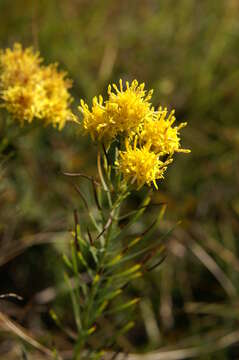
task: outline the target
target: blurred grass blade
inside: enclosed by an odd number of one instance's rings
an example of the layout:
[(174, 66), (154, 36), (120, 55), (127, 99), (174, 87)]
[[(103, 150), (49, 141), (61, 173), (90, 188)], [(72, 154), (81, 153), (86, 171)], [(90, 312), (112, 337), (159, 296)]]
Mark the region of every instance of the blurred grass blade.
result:
[(41, 344), (36, 340), (35, 340), (33, 336), (26, 331), (23, 327), (17, 324), (13, 321), (6, 315), (1, 312), (0, 313), (0, 328), (11, 332), (37, 349), (46, 355), (47, 357), (54, 358), (54, 353), (49, 349)]

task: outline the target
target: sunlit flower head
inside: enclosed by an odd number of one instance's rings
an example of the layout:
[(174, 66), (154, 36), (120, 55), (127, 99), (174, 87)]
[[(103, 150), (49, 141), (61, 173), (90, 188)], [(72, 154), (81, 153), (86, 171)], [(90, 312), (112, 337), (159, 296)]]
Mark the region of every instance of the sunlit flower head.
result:
[(60, 130), (67, 120), (72, 120), (74, 117), (69, 107), (71, 101), (71, 97), (68, 90), (71, 86), (71, 82), (65, 78), (65, 73), (58, 71), (55, 64), (47, 66), (41, 66), (41, 60), (38, 52), (34, 53), (31, 48), (23, 49), (20, 44), (14, 44), (13, 49), (8, 49), (0, 52), (0, 97), (3, 102), (1, 106), (6, 108), (22, 125), (24, 121), (31, 122), (35, 118), (41, 120), (44, 125), (52, 124), (54, 126), (58, 126)]
[(144, 83), (138, 84), (137, 80), (134, 80), (130, 85), (128, 81), (126, 83), (126, 87), (124, 88), (122, 80), (119, 80), (119, 89), (116, 84), (110, 85), (109, 84), (108, 91), (109, 98), (106, 102), (106, 108), (109, 115), (116, 130), (116, 134), (123, 133), (128, 133), (133, 130), (136, 130), (140, 123), (145, 120), (152, 117), (153, 111), (150, 101), (153, 91), (151, 90), (148, 92), (144, 89), (145, 85)]
[[(82, 99), (79, 109), (83, 115), (83, 127), (87, 133), (89, 133), (94, 141), (110, 144), (117, 136), (120, 141), (115, 144), (119, 151), (119, 155), (118, 159), (115, 163), (117, 172), (122, 174), (127, 183), (136, 184), (138, 188), (142, 187), (144, 184), (151, 185), (152, 182), (157, 189), (157, 180), (162, 179), (167, 166), (173, 161), (172, 157), (175, 152), (190, 152), (181, 148), (179, 130), (187, 124), (185, 123), (173, 127), (175, 120), (174, 111), (168, 114), (167, 109), (160, 108), (156, 111), (150, 102), (152, 95), (152, 91), (147, 92), (144, 88), (144, 84), (139, 84), (135, 79), (131, 84), (126, 82), (125, 88), (121, 79), (119, 82), (119, 88), (114, 84), (108, 86), (108, 99), (104, 101), (102, 96), (94, 97), (91, 109)], [(125, 150), (121, 149), (125, 142)]]
[(95, 96), (92, 101), (92, 106), (90, 110), (89, 106), (82, 100), (81, 100), (79, 108), (83, 115), (83, 127), (86, 133), (89, 133), (93, 141), (102, 141), (107, 143), (111, 141), (116, 135), (116, 129), (113, 125), (110, 118), (104, 105), (103, 97), (100, 95), (98, 98)]
[(148, 118), (153, 116), (153, 109), (149, 101), (152, 95), (152, 91), (147, 92), (144, 88), (144, 84), (140, 84), (135, 80), (130, 84), (126, 81), (126, 86), (124, 90), (122, 79), (119, 83), (119, 88), (114, 84), (108, 86), (108, 100), (104, 101), (103, 100), (102, 96), (94, 97), (91, 111), (86, 103), (82, 99), (79, 109), (83, 114), (83, 127), (91, 136), (94, 140), (110, 142), (118, 135), (127, 135), (132, 131), (136, 131), (140, 123), (141, 123)]
[(155, 180), (162, 179), (168, 164), (173, 161), (171, 159), (165, 162), (159, 160), (159, 156), (152, 151), (148, 145), (138, 148), (135, 140), (134, 146), (131, 146), (127, 140), (126, 142), (126, 151), (119, 151), (119, 160), (115, 163), (118, 169), (123, 175), (125, 180), (128, 182), (137, 184), (138, 189), (142, 187), (144, 184), (151, 185), (152, 182), (156, 188), (158, 188)]
[(87, 104), (81, 99), (81, 105), (79, 108), (83, 115), (83, 127), (86, 132), (90, 134), (91, 137), (95, 142), (96, 140), (101, 141), (102, 139), (105, 141), (111, 140), (115, 135), (115, 130), (111, 123), (105, 107), (103, 103), (103, 99), (101, 95), (98, 97), (100, 98), (94, 97), (92, 101), (92, 106), (91, 111)]
[(180, 137), (179, 130), (187, 125), (187, 123), (182, 123), (178, 126), (172, 126), (176, 119), (174, 115), (174, 111), (172, 111), (168, 114), (167, 108), (163, 109), (160, 107), (157, 112), (154, 113), (154, 118), (146, 119), (141, 128), (140, 135), (140, 139), (143, 144), (147, 143), (151, 145), (151, 149), (155, 152), (160, 155), (172, 155), (176, 152), (190, 152), (190, 150), (182, 149), (180, 143)]

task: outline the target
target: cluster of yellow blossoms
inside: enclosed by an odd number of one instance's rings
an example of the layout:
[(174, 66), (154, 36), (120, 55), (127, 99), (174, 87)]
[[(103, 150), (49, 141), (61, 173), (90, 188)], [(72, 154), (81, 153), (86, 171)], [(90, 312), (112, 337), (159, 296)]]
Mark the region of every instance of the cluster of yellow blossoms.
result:
[(66, 73), (57, 71), (57, 64), (46, 66), (41, 65), (42, 61), (38, 53), (34, 53), (31, 48), (23, 49), (19, 43), (13, 45), (13, 49), (8, 49), (0, 52), (0, 97), (2, 101), (1, 106), (6, 108), (12, 114), (15, 119), (19, 120), (22, 125), (24, 121), (31, 122), (35, 118), (42, 120), (45, 125), (50, 124), (57, 126), (62, 129), (66, 121), (74, 118), (69, 106), (72, 100), (68, 90), (71, 86), (71, 80), (65, 79)]
[[(108, 98), (105, 102), (102, 96), (94, 97), (91, 110), (82, 99), (79, 108), (83, 115), (83, 127), (91, 136), (93, 140), (109, 145), (117, 138), (120, 144), (119, 158), (114, 164), (122, 174), (127, 182), (136, 183), (139, 188), (145, 184), (154, 184), (157, 189), (156, 180), (163, 178), (164, 173), (175, 152), (190, 152), (181, 148), (179, 130), (187, 124), (183, 123), (178, 126), (173, 126), (175, 121), (174, 110), (168, 114), (167, 108), (155, 109), (150, 102), (153, 91), (145, 91), (145, 84), (140, 84), (135, 80), (123, 86), (121, 79), (119, 85), (113, 84), (108, 86)], [(20, 44), (14, 44), (13, 49), (8, 49), (0, 52), (0, 105), (5, 108), (22, 124), (26, 121), (31, 123), (34, 118), (39, 119), (46, 125), (51, 124), (62, 130), (67, 120), (75, 120), (75, 117), (71, 111), (69, 106), (72, 100), (68, 90), (71, 86), (71, 81), (65, 78), (67, 74), (58, 71), (56, 63), (44, 67), (38, 53), (34, 52), (31, 48), (23, 49)]]
[(135, 79), (130, 86), (128, 82), (126, 82), (126, 90), (124, 90), (122, 80), (119, 81), (120, 89), (114, 83), (113, 86), (115, 93), (112, 90), (111, 84), (109, 85), (108, 90), (109, 99), (104, 103), (102, 96), (94, 97), (91, 112), (88, 106), (82, 99), (80, 108), (84, 116), (84, 129), (89, 132), (93, 140), (97, 139), (109, 143), (118, 135), (123, 134), (123, 135), (128, 134), (138, 128), (142, 121), (142, 119), (147, 119), (153, 114), (149, 100), (151, 99), (152, 91), (147, 93), (144, 89), (144, 84), (138, 85), (138, 83)]
[(183, 152), (187, 153), (191, 151), (180, 148), (180, 143), (179, 130), (186, 125), (186, 122), (174, 127), (172, 126), (175, 121), (174, 110), (168, 114), (167, 109), (159, 107), (156, 111), (150, 102), (153, 91), (146, 92), (143, 84), (139, 84), (135, 79), (130, 85), (127, 81), (125, 90), (121, 79), (119, 83), (119, 88), (114, 84), (108, 87), (108, 100), (104, 101), (102, 96), (94, 97), (91, 111), (86, 103), (82, 100), (79, 109), (83, 114), (83, 126), (86, 132), (90, 134), (93, 140), (110, 144), (117, 137), (124, 140), (124, 149), (119, 151), (119, 158), (115, 164), (119, 171), (123, 173), (125, 180), (131, 183), (136, 183), (138, 188), (146, 184), (150, 185), (152, 182), (157, 189), (156, 180), (162, 179), (168, 164), (172, 162), (172, 158), (175, 152)]

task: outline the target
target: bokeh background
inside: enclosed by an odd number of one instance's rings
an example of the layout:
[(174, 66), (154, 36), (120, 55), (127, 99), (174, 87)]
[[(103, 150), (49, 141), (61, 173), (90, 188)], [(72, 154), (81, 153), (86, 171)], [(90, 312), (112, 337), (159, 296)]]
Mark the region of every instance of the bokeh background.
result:
[[(239, 255), (238, 250), (239, 228), (239, 95), (239, 2), (235, 0), (129, 0), (11, 0), (0, 0), (0, 48), (10, 47), (16, 41), (39, 50), (46, 63), (58, 62), (60, 69), (66, 70), (73, 81), (72, 95), (75, 99), (73, 106), (76, 112), (80, 97), (88, 101), (96, 94), (105, 94), (108, 83), (121, 79), (145, 82), (148, 89), (154, 88), (153, 104), (176, 109), (177, 120), (189, 122), (182, 132), (182, 145), (193, 150), (190, 155), (178, 155), (154, 196), (154, 202), (165, 202), (169, 205), (158, 233), (163, 233), (180, 221), (181, 223), (167, 239), (168, 256), (160, 268), (151, 273), (133, 290), (140, 293), (142, 300), (137, 310), (137, 327), (120, 340), (120, 347), (129, 352), (141, 352), (175, 350), (173, 357), (169, 354), (167, 359), (239, 359)], [(68, 178), (61, 171), (83, 171), (89, 174), (96, 174), (95, 160), (96, 148), (87, 137), (82, 137), (77, 127), (69, 123), (61, 132), (39, 126), (19, 128), (12, 126), (10, 130), (5, 125), (2, 113), (0, 122), (1, 140), (8, 137), (1, 160), (0, 178), (0, 294), (13, 292), (22, 296), (24, 301), (1, 299), (0, 306), (1, 310), (48, 345), (55, 344), (63, 349), (71, 348), (48, 314), (53, 306), (69, 325), (72, 321), (69, 298), (56, 292), (55, 285), (61, 283), (60, 252), (66, 240), (66, 232), (73, 227), (73, 208), (81, 209), (81, 202)], [(0, 355), (2, 359), (19, 359), (23, 346), (9, 333), (2, 331), (0, 335)], [(191, 355), (183, 350), (192, 349)]]

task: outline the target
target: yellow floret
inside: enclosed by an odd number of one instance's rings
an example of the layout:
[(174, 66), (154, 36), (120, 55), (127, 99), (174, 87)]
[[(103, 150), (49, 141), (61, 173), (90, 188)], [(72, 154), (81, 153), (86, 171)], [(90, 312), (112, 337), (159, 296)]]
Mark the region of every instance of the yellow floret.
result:
[(158, 155), (151, 151), (149, 145), (146, 145), (141, 148), (137, 148), (136, 143), (136, 139), (133, 147), (126, 140), (126, 151), (120, 151), (119, 153), (120, 159), (115, 163), (121, 173), (122, 172), (124, 177), (126, 181), (130, 181), (132, 184), (136, 181), (138, 189), (142, 187), (145, 184), (149, 185), (153, 182), (156, 189), (158, 188), (155, 180), (162, 179), (168, 164), (172, 162), (171, 159), (165, 162), (159, 160)]
[(152, 150), (160, 155), (167, 155), (165, 154), (173, 155), (174, 152), (190, 152), (190, 150), (180, 148), (180, 141), (179, 130), (188, 124), (186, 123), (182, 123), (178, 126), (172, 127), (172, 126), (175, 121), (174, 110), (169, 113), (168, 118), (167, 115), (168, 113), (167, 108), (163, 109), (160, 107), (158, 111), (155, 113), (153, 118), (145, 120), (144, 124), (141, 126), (140, 135), (140, 139), (142, 144), (147, 143), (151, 145)]

